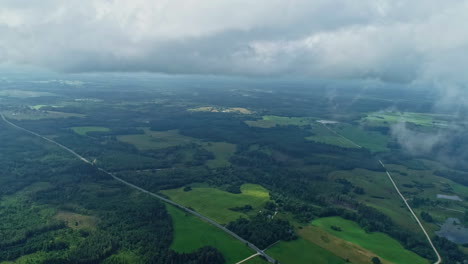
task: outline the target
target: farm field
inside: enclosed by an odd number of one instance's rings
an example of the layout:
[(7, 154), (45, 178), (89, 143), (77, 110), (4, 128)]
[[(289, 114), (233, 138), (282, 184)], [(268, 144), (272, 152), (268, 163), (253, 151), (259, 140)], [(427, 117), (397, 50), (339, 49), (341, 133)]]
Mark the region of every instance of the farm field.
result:
[(214, 220), (219, 223), (224, 224), (237, 219), (239, 217), (248, 217), (245, 213), (230, 210), (229, 208), (240, 207), (247, 205), (251, 205), (253, 208), (252, 212), (257, 212), (269, 199), (269, 194), (267, 190), (259, 185), (251, 184), (245, 184), (241, 186), (241, 194), (235, 194), (210, 187), (192, 187), (192, 191), (183, 191), (184, 187), (176, 189), (160, 191), (164, 194), (170, 197), (170, 199), (187, 207), (191, 207), (196, 211)]
[(356, 199), (368, 205), (378, 209), (382, 212), (387, 215), (401, 227), (408, 231), (417, 229), (418, 227), (414, 221), (409, 221), (411, 218), (409, 211), (404, 207), (400, 198), (394, 189), (385, 173), (381, 173), (362, 169), (356, 169), (349, 171), (337, 171), (333, 172), (329, 175), (330, 179), (336, 180), (339, 179), (346, 179), (354, 185), (363, 188), (364, 193), (360, 195), (356, 195)]
[[(339, 257), (346, 260), (347, 259), (352, 263), (369, 263), (372, 258), (377, 256), (377, 255), (357, 245), (339, 238), (317, 227), (309, 225), (297, 230), (298, 234), (301, 238), (318, 246), (324, 249), (329, 251)], [(388, 264), (392, 263), (382, 258), (379, 258), (382, 264)]]
[(71, 129), (76, 133), (80, 135), (85, 135), (89, 132), (106, 132), (110, 131), (110, 129), (105, 127), (93, 126), (86, 126), (82, 127), (72, 127)]
[(363, 118), (363, 121), (367, 122), (372, 125), (382, 125), (400, 122), (405, 122), (412, 123), (416, 125), (425, 126), (437, 126), (442, 127), (447, 126), (447, 121), (451, 116), (447, 115), (433, 114), (422, 113), (406, 112), (386, 112), (380, 111), (367, 114), (367, 116)]
[(195, 251), (200, 248), (206, 246), (211, 246), (217, 248), (224, 256), (227, 264), (233, 264), (255, 253), (249, 248), (237, 240), (225, 233), (221, 230), (199, 219), (192, 215), (189, 215), (179, 209), (169, 205), (165, 206), (172, 218), (174, 233), (173, 241), (170, 248), (181, 253), (187, 253)]
[(388, 141), (388, 137), (378, 132), (370, 131), (366, 131), (359, 127), (345, 124), (337, 124), (335, 125), (331, 125), (331, 128), (341, 135), (359, 145), (370, 150), (372, 152), (383, 152), (388, 151), (387, 145)]
[[(396, 264), (401, 263), (401, 264), (410, 263), (430, 263), (426, 260), (414, 253), (404, 249), (400, 243), (385, 234), (376, 232), (372, 233), (367, 233), (354, 222), (338, 217), (327, 217), (325, 218), (320, 218), (312, 221), (311, 225), (326, 231), (333, 235), (369, 250), (384, 259)], [(342, 231), (337, 231), (331, 228), (332, 226), (339, 227)]]
[(331, 145), (334, 145), (345, 148), (359, 148), (359, 146), (358, 146), (349, 140), (338, 135), (334, 133), (322, 124), (313, 124), (312, 127), (312, 131), (313, 135), (305, 138), (308, 140)]
[(304, 264), (317, 263), (338, 264), (342, 264), (346, 263), (346, 261), (316, 245), (305, 240), (301, 238), (299, 238), (296, 240), (285, 242), (280, 242), (275, 245), (271, 248), (265, 252), (276, 259), (281, 263), (286, 264)]

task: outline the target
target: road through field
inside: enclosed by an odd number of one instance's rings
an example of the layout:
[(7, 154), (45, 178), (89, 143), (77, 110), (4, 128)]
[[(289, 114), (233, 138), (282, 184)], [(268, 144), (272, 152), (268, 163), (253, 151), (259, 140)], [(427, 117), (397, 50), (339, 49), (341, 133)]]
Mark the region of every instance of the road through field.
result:
[(385, 166), (380, 159), (379, 161), (380, 163), (385, 170), (387, 175), (392, 183), (395, 189), (404, 202), (411, 213), (417, 222), (423, 232), (437, 257), (437, 261), (433, 264), (440, 264), (442, 261), (441, 257), (439, 253), (433, 243), (430, 237), (420, 221), (417, 216), (414, 212), (404, 196), (403, 196), (392, 177), (385, 167)]
[(29, 130), (19, 126), (11, 122), (2, 114), (0, 114), (4, 122), (18, 129), (38, 137), (51, 143), (56, 145), (64, 150), (65, 150), (73, 155), (77, 158), (86, 163), (91, 165), (100, 171), (110, 176), (114, 179), (122, 183), (127, 186), (147, 194), (167, 203), (179, 208), (191, 214), (196, 216), (220, 229), (246, 245), (250, 248), (257, 252), (257, 255), (262, 255), (265, 259), (271, 263), (275, 263), (275, 260), (260, 249), (251, 243), (247, 241), (228, 229), (212, 220), (196, 212), (177, 203), (155, 193), (151, 192), (124, 180), (114, 174), (94, 165), (92, 162), (80, 155), (71, 149), (53, 140), (48, 138)]
[[(388, 177), (392, 183), (395, 189), (401, 198), (404, 202), (411, 213), (417, 222), (421, 229), (425, 235), (429, 243), (437, 257), (437, 261), (433, 264), (439, 264), (443, 261), (439, 253), (433, 243), (430, 237), (420, 221), (417, 216), (414, 212), (404, 196), (403, 196), (393, 179), (390, 173), (386, 170), (385, 166), (381, 160), (379, 160), (379, 161), (381, 165), (385, 170)], [(363, 147), (359, 145), (347, 138), (338, 133), (324, 124), (322, 123), (323, 127), (324, 126), (332, 132), (341, 137), (347, 140), (360, 148), (362, 148)]]

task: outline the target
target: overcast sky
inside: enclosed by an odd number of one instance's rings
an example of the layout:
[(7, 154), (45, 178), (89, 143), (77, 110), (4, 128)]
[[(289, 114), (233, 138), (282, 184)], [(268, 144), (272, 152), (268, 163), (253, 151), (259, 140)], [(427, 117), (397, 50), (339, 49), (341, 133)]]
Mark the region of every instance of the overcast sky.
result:
[(325, 78), (373, 78), (385, 81), (447, 83), (458, 86), (468, 83), (468, 8), (468, 1), (457, 0), (226, 0), (5, 0), (0, 0), (0, 63), (17, 64), (28, 64), (60, 71), (145, 71), (171, 73), (226, 74), (258, 76), (296, 75)]

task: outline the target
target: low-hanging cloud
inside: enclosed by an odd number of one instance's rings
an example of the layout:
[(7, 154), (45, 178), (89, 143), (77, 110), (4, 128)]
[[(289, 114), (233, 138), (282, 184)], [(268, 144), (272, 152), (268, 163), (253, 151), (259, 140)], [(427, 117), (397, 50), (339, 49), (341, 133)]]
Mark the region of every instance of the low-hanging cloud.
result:
[(443, 82), (447, 80), (468, 81), (463, 69), (468, 67), (467, 1), (451, 0), (419, 0), (411, 1), (389, 0), (364, 0), (360, 1), (340, 0), (260, 0), (256, 1), (238, 0), (219, 1), (215, 0), (70, 0), (66, 1), (52, 0), (35, 1), (17, 0), (0, 0), (0, 63), (29, 64), (61, 71), (81, 72), (92, 71), (144, 71), (168, 73), (189, 73), (266, 76), (273, 75), (296, 75), (325, 78), (373, 78), (389, 81), (407, 82), (416, 81)]

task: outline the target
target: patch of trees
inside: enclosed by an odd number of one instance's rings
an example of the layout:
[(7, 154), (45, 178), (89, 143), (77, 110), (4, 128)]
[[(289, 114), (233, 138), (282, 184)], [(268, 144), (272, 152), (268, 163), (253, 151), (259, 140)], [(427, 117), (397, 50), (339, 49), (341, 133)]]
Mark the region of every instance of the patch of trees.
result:
[(258, 215), (249, 220), (245, 218), (240, 218), (228, 224), (227, 228), (258, 247), (263, 249), (280, 240), (287, 241), (296, 239), (296, 236), (292, 227), (288, 221), (276, 218), (272, 219), (272, 215), (266, 214), (258, 214)]
[(156, 264), (164, 264), (168, 263), (175, 264), (224, 264), (225, 260), (222, 254), (215, 248), (209, 246), (205, 246), (192, 253), (178, 253), (173, 251), (169, 251), (165, 256), (159, 257), (149, 263)]
[(468, 186), (468, 173), (464, 172), (457, 171), (451, 170), (436, 170), (434, 173), (435, 175), (446, 178), (463, 185), (466, 186)]
[(420, 214), (421, 218), (425, 221), (430, 223), (433, 222), (433, 218), (432, 217), (428, 212), (422, 211)]
[(127, 172), (117, 173), (119, 177), (121, 177), (126, 180), (138, 186), (145, 186), (145, 189), (150, 190), (156, 192), (160, 190), (166, 189), (170, 189), (182, 187), (195, 182), (203, 182), (207, 177), (211, 177), (210, 172), (203, 167), (193, 167), (191, 168), (177, 168), (171, 169), (161, 170), (154, 172)]
[(414, 208), (418, 208), (422, 206), (436, 206), (436, 202), (435, 202), (428, 198), (424, 198), (414, 197), (413, 199), (409, 200), (409, 204)]
[(342, 231), (341, 227), (333, 225), (329, 227), (331, 228), (331, 229), (335, 231), (340, 232)]
[(251, 211), (252, 209), (253, 211), (253, 207), (250, 205), (243, 205), (245, 206), (241, 206), (230, 208), (228, 209), (232, 211), (233, 211), (246, 213)]
[(458, 248), (457, 244), (454, 243), (445, 238), (437, 236), (433, 238), (433, 240), (434, 246), (438, 249), (441, 256), (443, 260), (443, 263), (455, 264), (456, 263), (465, 263), (465, 261), (468, 261), (468, 257)]

